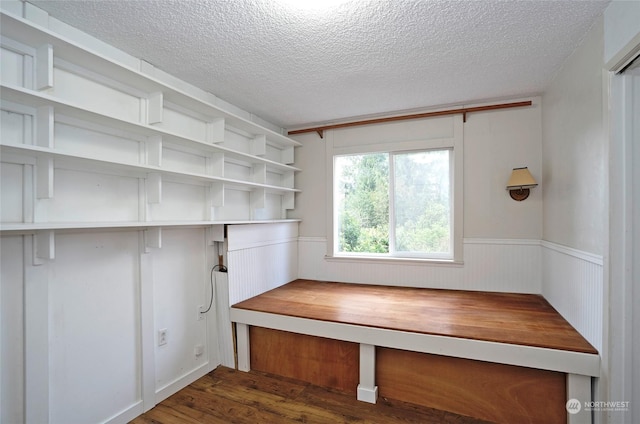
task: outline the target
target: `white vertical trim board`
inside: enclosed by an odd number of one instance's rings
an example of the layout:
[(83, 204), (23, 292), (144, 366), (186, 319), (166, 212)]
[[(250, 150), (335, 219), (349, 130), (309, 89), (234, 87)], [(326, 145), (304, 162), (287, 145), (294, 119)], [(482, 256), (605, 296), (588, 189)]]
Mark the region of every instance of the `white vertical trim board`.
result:
[(220, 355), (220, 363), (226, 367), (235, 368), (235, 363), (232, 330), (232, 325), (229, 314), (229, 291), (228, 274), (223, 272), (213, 272), (215, 284), (214, 288), (215, 292), (215, 298), (217, 314), (218, 347)]
[(545, 241), (542, 241), (542, 294), (558, 312), (600, 352), (602, 351), (603, 315), (603, 295), (604, 291), (603, 282), (603, 261), (602, 257)]

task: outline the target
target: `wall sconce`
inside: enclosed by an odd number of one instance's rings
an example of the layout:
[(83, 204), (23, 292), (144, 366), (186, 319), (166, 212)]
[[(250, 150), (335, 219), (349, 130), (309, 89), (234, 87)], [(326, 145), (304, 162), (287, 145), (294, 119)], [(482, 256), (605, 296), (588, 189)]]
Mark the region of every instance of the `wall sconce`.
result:
[(525, 200), (530, 195), (530, 188), (534, 187), (538, 185), (526, 166), (521, 168), (514, 168), (506, 188), (509, 192), (512, 199), (519, 201)]

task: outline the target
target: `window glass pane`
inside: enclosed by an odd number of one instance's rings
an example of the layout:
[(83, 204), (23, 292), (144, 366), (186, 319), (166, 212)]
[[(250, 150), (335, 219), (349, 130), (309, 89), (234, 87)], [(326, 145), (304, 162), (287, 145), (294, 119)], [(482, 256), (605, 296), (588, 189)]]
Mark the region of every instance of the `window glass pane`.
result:
[(335, 190), (334, 199), (337, 235), (336, 246), (338, 252), (377, 253), (389, 253), (389, 157), (387, 153), (372, 154), (341, 156), (335, 157), (335, 172), (334, 176)]
[(394, 163), (394, 191), (395, 247), (396, 252), (408, 252), (432, 254), (446, 254), (450, 256), (451, 250), (451, 199), (450, 176), (450, 150), (427, 151), (397, 154), (393, 155)]

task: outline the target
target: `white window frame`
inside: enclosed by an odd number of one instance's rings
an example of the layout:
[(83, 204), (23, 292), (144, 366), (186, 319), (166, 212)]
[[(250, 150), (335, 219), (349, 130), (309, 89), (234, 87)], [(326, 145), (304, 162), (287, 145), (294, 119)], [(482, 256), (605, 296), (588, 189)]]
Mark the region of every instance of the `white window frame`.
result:
[[(395, 262), (418, 262), (459, 264), (463, 263), (463, 197), (464, 178), (463, 169), (463, 125), (462, 116), (453, 116), (453, 136), (448, 138), (438, 138), (408, 141), (374, 143), (376, 144), (341, 147), (333, 147), (333, 131), (325, 131), (327, 173), (326, 171), (327, 203), (326, 215), (327, 221), (327, 260), (350, 261)], [(452, 258), (425, 257), (421, 255), (392, 256), (387, 254), (345, 253), (336, 252), (334, 213), (334, 158), (337, 156), (376, 153), (386, 153), (392, 154), (439, 149), (451, 149), (452, 207)], [(390, 197), (390, 208), (394, 206)]]

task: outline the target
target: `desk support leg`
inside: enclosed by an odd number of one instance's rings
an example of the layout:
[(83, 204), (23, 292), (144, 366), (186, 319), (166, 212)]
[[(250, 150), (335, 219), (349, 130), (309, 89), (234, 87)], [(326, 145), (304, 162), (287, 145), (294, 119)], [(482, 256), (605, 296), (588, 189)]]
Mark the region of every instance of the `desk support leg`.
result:
[(250, 349), (249, 326), (246, 324), (236, 323), (236, 330), (237, 352), (237, 362), (238, 370), (246, 372), (250, 371)]
[(366, 344), (360, 344), (360, 382), (357, 389), (357, 398), (358, 400), (370, 403), (376, 403), (378, 395), (378, 388), (375, 384), (375, 346)]
[(567, 374), (567, 424), (592, 424), (592, 412), (585, 407), (585, 404), (592, 401), (591, 384), (591, 377), (589, 376), (574, 374)]

